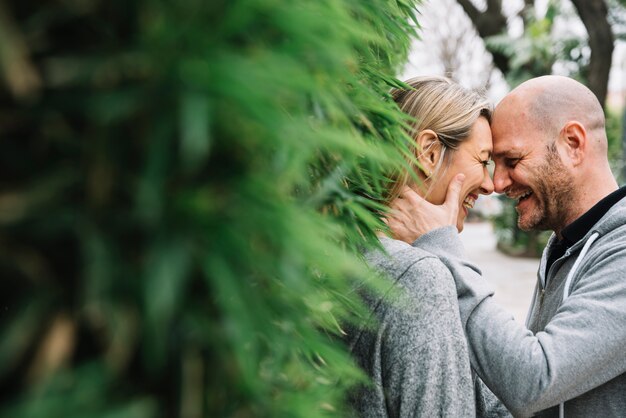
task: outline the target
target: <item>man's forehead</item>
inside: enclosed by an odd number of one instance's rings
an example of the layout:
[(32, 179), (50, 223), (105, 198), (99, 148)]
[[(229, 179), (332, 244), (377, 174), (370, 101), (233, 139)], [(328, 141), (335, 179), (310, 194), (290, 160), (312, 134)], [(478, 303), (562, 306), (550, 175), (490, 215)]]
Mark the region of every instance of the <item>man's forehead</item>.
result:
[(509, 135), (505, 135), (497, 138), (494, 134), (493, 141), (493, 157), (496, 158), (519, 153), (526, 147), (528, 141), (519, 136)]
[(492, 117), (491, 128), (496, 131), (501, 130), (509, 130), (513, 128), (527, 124), (532, 117), (530, 113), (531, 107), (527, 95), (522, 92), (518, 92), (514, 91), (505, 96), (495, 108)]
[(536, 141), (536, 132), (530, 124), (524, 122), (517, 118), (512, 117), (511, 119), (495, 124), (491, 124), (494, 155), (512, 152), (516, 152), (537, 145)]

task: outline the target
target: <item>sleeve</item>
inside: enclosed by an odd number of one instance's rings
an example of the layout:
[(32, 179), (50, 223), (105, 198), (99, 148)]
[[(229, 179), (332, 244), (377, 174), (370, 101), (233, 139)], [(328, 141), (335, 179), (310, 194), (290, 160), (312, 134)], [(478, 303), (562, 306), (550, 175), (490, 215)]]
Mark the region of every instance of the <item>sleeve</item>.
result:
[(569, 297), (565, 300), (544, 330), (535, 334), (513, 320), (511, 315), (493, 301), (479, 270), (462, 260), (462, 246), (456, 233), (446, 227), (434, 231), (418, 239), (414, 244), (438, 255), (453, 273), (459, 299), (460, 313), (468, 338), (472, 365), (487, 385), (515, 415), (526, 416), (582, 394), (626, 372), (626, 358), (623, 354), (623, 343), (626, 339), (626, 280), (619, 279), (624, 275), (618, 271), (626, 254), (626, 248), (621, 244), (586, 260), (585, 265), (594, 265), (577, 282)]
[(411, 266), (399, 280), (398, 298), (391, 303), (383, 319), (381, 357), (381, 372), (389, 417), (475, 416), (474, 397), (467, 345), (460, 321), (453, 279), (450, 272), (436, 257), (422, 259)]
[(476, 418), (513, 418), (511, 414), (501, 401), (495, 396), (479, 377), (475, 376), (475, 383), (476, 407)]

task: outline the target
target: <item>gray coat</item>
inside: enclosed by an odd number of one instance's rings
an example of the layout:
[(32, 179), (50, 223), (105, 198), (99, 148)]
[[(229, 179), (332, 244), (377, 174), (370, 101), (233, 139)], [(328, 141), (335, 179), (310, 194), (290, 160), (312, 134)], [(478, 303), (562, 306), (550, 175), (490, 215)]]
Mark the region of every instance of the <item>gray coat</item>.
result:
[[(507, 311), (493, 302), (491, 287), (481, 278), (479, 269), (463, 260), (463, 250), (455, 229), (451, 227), (437, 229), (418, 239), (413, 245), (437, 254), (452, 272), (455, 279), (462, 322), (468, 337), (472, 365), (481, 378), (516, 416), (558, 416), (558, 405), (563, 402), (565, 417), (626, 417), (626, 198), (609, 210), (582, 240), (571, 247), (551, 268), (547, 279), (543, 276), (548, 250), (544, 251), (539, 270), (537, 287), (526, 327), (518, 324)], [(567, 278), (584, 246), (592, 236), (597, 237), (580, 260), (566, 287)]]
[(361, 388), (353, 394), (352, 403), (360, 417), (475, 417), (474, 391), (466, 340), (462, 330), (454, 284), (451, 273), (438, 258), (427, 252), (413, 247), (403, 242), (382, 237), (381, 242), (386, 252), (374, 251), (364, 254), (370, 266), (381, 272), (387, 284), (382, 294), (364, 293), (365, 300), (371, 309), (372, 315), (369, 329), (348, 329), (350, 348), (359, 365), (371, 376), (372, 384)]

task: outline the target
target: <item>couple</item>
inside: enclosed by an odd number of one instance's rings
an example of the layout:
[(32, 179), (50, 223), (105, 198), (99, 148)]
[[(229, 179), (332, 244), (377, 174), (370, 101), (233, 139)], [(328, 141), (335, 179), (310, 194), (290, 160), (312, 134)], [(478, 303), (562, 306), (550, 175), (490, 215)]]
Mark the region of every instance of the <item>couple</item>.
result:
[[(350, 350), (373, 382), (356, 392), (352, 402), (361, 417), (434, 417), (508, 416), (507, 408), (513, 416), (568, 417), (626, 417), (626, 198), (626, 188), (619, 189), (608, 164), (604, 113), (594, 94), (583, 85), (567, 77), (543, 76), (523, 83), (504, 98), (492, 112), (486, 99), (443, 78), (427, 77), (408, 80), (414, 90), (395, 90), (392, 95), (402, 110), (416, 118), (412, 130), (418, 163), (413, 168), (420, 180), (417, 184), (407, 172), (397, 176), (389, 197), (390, 214), (387, 219), (392, 237), (380, 237), (383, 250), (365, 253), (367, 262), (389, 279), (389, 292), (365, 297), (373, 313), (373, 326), (350, 332)], [(458, 234), (478, 195), (495, 191), (517, 200), (518, 224), (523, 229), (554, 230), (541, 260), (535, 293), (525, 327), (517, 323), (507, 311), (493, 302), (490, 286), (481, 278), (479, 269), (465, 260)], [(495, 163), (493, 182), (486, 168), (491, 157)]]

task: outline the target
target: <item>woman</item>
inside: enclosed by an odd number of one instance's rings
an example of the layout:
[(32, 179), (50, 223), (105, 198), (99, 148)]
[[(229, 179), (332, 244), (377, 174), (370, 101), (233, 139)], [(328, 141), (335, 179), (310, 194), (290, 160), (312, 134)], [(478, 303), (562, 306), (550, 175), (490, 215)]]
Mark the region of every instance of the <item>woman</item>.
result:
[[(366, 261), (389, 281), (389, 290), (375, 295), (365, 295), (365, 300), (373, 312), (371, 326), (350, 332), (350, 348), (358, 363), (370, 376), (372, 383), (354, 394), (352, 402), (360, 417), (472, 417), (477, 414), (468, 351), (460, 320), (454, 283), (451, 273), (435, 255), (382, 235), (380, 239), (384, 251), (372, 251), (365, 254)], [(429, 202), (439, 204), (444, 202), (448, 185), (459, 172), (465, 175), (460, 198), (457, 228), (461, 231), (466, 216), (480, 194), (490, 194), (493, 190), (493, 184), (487, 169), (491, 154), (492, 144), (490, 127), (491, 107), (487, 100), (478, 93), (467, 90), (445, 78), (437, 77), (419, 77), (406, 81), (414, 90), (393, 90), (393, 98), (401, 109), (415, 119), (409, 133), (414, 140), (416, 161), (409, 163), (419, 181), (408, 172), (397, 174), (388, 199), (391, 206), (403, 187), (408, 185)]]

